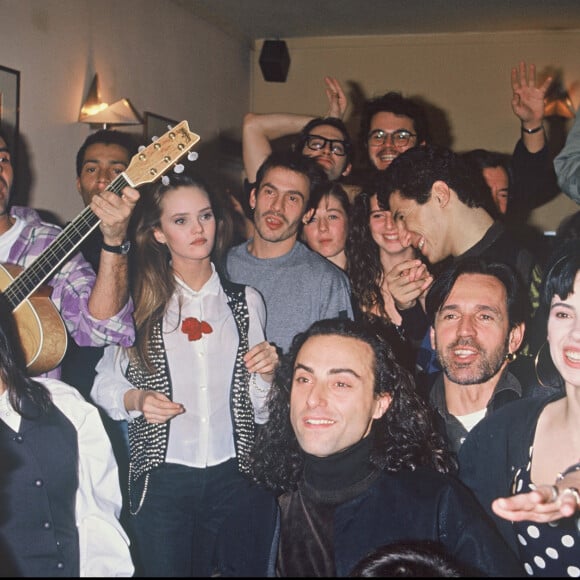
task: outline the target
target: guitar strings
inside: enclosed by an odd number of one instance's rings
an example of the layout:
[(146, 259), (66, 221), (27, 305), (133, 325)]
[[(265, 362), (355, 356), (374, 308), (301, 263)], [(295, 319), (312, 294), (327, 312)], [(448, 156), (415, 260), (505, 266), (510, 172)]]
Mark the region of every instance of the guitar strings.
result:
[[(88, 205), (74, 220), (70, 222), (38, 258), (15, 279), (4, 292), (6, 297), (13, 309), (32, 294), (49, 276), (52, 271), (60, 265), (81, 241), (93, 231), (101, 221)], [(129, 184), (121, 173), (107, 189), (119, 195), (122, 189)]]

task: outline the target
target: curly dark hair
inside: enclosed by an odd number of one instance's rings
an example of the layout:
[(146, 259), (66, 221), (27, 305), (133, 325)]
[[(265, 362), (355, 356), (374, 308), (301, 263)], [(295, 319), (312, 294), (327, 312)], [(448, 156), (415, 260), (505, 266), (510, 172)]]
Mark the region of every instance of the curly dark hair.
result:
[(368, 136), (372, 119), (377, 114), (383, 112), (391, 113), (397, 116), (405, 116), (412, 120), (414, 129), (417, 136), (417, 143), (429, 142), (430, 138), (427, 116), (424, 107), (417, 101), (412, 98), (404, 97), (401, 92), (391, 91), (383, 95), (374, 98), (366, 102), (363, 109), (360, 122), (359, 138), (362, 151), (367, 151), (367, 146)]
[(349, 576), (354, 577), (466, 577), (466, 571), (462, 565), (444, 549), (442, 544), (430, 541), (403, 541), (381, 546), (367, 555), (354, 567)]
[(398, 192), (403, 198), (415, 200), (418, 204), (423, 205), (429, 201), (433, 184), (437, 181), (443, 181), (455, 192), (462, 203), (472, 208), (487, 206), (489, 198), (489, 188), (483, 176), (482, 172), (460, 155), (446, 148), (432, 145), (412, 147), (394, 159), (384, 173), (384, 179), (377, 181), (377, 189), (379, 204), (383, 207), (389, 208), (389, 197), (391, 193)]
[(347, 260), (347, 271), (351, 284), (351, 289), (353, 297), (362, 312), (370, 311), (375, 305), (384, 318), (389, 318), (385, 308), (385, 304), (381, 289), (381, 285), (384, 277), (383, 269), (380, 259), (380, 249), (372, 237), (369, 224), (370, 208), (370, 201), (374, 194), (368, 192), (369, 188), (365, 188), (356, 197), (354, 201), (349, 226), (348, 240), (345, 249)]
[(413, 470), (420, 466), (428, 466), (442, 473), (448, 473), (456, 468), (455, 462), (446, 449), (442, 438), (436, 431), (431, 410), (416, 392), (412, 375), (397, 363), (388, 343), (373, 331), (369, 325), (345, 319), (329, 319), (316, 322), (306, 331), (296, 335), (287, 354), (283, 357), (268, 397), (269, 419), (260, 432), (252, 453), (252, 475), (255, 481), (278, 493), (295, 489), (302, 475), (304, 463), (304, 457), (290, 421), (290, 396), (293, 380), (295, 362), (299, 352), (308, 339), (315, 336), (339, 336), (353, 338), (368, 344), (374, 353), (375, 396), (388, 393), (392, 398), (389, 408), (381, 418), (374, 421), (370, 435), (373, 439), (370, 461), (378, 469), (396, 472), (406, 469)]

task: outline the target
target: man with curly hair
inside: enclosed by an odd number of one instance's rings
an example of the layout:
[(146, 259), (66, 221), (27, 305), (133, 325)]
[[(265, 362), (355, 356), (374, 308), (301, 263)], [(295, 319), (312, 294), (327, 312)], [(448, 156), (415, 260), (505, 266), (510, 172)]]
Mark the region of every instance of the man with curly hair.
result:
[(361, 323), (338, 319), (317, 321), (306, 331), (296, 336), (276, 375), (269, 399), (269, 420), (259, 435), (253, 454), (253, 473), (255, 480), (278, 494), (276, 523), (272, 530), (273, 542), (267, 574), (281, 576), (346, 576), (360, 559), (379, 546), (405, 539), (437, 542), (442, 549), (478, 574), (508, 576), (521, 574), (521, 569), (487, 518), (466, 490), (448, 474), (454, 467), (435, 431), (429, 410), (415, 391), (411, 375), (396, 362), (387, 343)]

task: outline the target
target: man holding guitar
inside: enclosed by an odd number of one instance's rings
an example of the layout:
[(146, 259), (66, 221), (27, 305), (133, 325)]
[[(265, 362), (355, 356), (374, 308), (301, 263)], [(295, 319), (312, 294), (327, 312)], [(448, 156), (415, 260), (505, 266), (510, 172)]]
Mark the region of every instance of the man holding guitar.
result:
[[(115, 178), (126, 170), (133, 155), (137, 153), (137, 141), (132, 134), (121, 131), (103, 129), (89, 135), (77, 152), (76, 163), (76, 186), (85, 206), (90, 206), (94, 198), (103, 194), (108, 186)], [(75, 387), (89, 400), (95, 374), (95, 368), (103, 353), (104, 347), (92, 347), (80, 346), (70, 340), (62, 366), (62, 379)], [(85, 238), (79, 247), (84, 257), (98, 274), (102, 260), (115, 259), (115, 253), (126, 251), (130, 245), (125, 243), (127, 238), (132, 238), (127, 233), (127, 223), (123, 222), (120, 234), (118, 249), (112, 252), (104, 245), (104, 237), (102, 229), (98, 228)], [(128, 279), (127, 258), (119, 260), (115, 276), (117, 298), (128, 297)]]
[[(21, 301), (9, 291), (14, 285), (6, 288), (14, 275), (24, 268), (25, 272), (39, 256), (45, 255), (48, 247), (58, 253), (61, 238), (52, 244), (62, 231), (60, 227), (42, 222), (38, 213), (31, 208), (15, 206), (10, 208), (10, 195), (14, 174), (7, 139), (0, 132), (0, 263), (7, 263), (0, 273), (0, 288), (13, 306), (22, 340), (25, 344), (29, 334), (38, 334), (30, 340), (37, 345), (39, 353), (45, 348), (55, 355), (42, 363), (28, 365), (30, 374), (60, 378), (60, 365), (66, 346), (66, 328), (78, 346), (103, 346), (109, 344), (132, 345), (134, 338), (132, 315), (133, 306), (128, 289), (128, 265), (126, 237), (130, 217), (139, 198), (139, 192), (131, 187), (125, 187), (118, 193), (104, 189), (90, 200), (90, 210), (100, 221), (99, 225), (103, 239), (98, 275), (79, 252), (67, 260), (63, 259), (59, 269), (46, 280), (51, 289), (50, 298), (41, 297), (42, 287), (28, 299), (26, 293)], [(27, 324), (33, 318), (35, 324)]]

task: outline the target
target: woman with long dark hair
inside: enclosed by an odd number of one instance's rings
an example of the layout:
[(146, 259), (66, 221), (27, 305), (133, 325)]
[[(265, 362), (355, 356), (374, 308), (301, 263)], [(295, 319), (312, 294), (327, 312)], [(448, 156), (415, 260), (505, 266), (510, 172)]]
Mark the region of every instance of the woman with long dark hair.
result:
[(111, 446), (97, 409), (85, 400), (76, 389), (56, 379), (33, 379), (29, 378), (9, 305), (0, 299), (0, 576), (51, 577), (91, 577), (132, 576), (134, 570), (128, 546), (128, 539), (118, 520), (121, 508), (121, 497), (117, 467)]
[(391, 212), (379, 206), (376, 192), (372, 194), (373, 186), (372, 182), (357, 195), (354, 201), (346, 249), (347, 261), (347, 271), (351, 284), (356, 317), (372, 325), (391, 343), (398, 361), (414, 374), (417, 350), (428, 328), (423, 302), (425, 292), (433, 281), (425, 265), (417, 258), (413, 246), (403, 247)]

